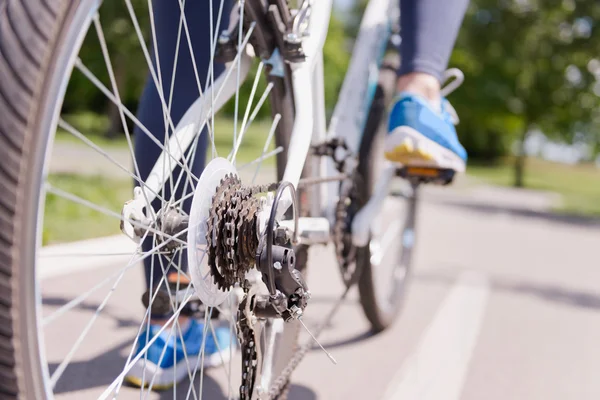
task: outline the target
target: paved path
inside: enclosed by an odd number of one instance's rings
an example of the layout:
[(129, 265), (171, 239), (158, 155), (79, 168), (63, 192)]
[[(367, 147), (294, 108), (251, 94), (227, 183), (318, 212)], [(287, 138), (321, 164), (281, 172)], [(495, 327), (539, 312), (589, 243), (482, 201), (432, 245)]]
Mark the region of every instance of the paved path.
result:
[(55, 142), (52, 148), (52, 155), (50, 161), (50, 173), (71, 173), (93, 175), (101, 175), (123, 179), (128, 179), (129, 176), (122, 169), (115, 165), (116, 162), (129, 171), (133, 171), (131, 154), (127, 146), (104, 146), (100, 148), (112, 159), (112, 161), (97, 151), (82, 143), (60, 140)]
[[(332, 365), (320, 350), (311, 351), (294, 376), (291, 398), (299, 400), (374, 399), (552, 400), (600, 398), (600, 271), (598, 257), (600, 230), (597, 224), (583, 220), (558, 218), (544, 211), (545, 206), (524, 200), (514, 201), (524, 193), (485, 191), (478, 195), (466, 190), (443, 191), (437, 188), (426, 192), (420, 214), (413, 277), (402, 315), (391, 329), (373, 337), (360, 307), (357, 294), (353, 292), (324, 334), (322, 342), (337, 359), (339, 365)], [(143, 311), (138, 299), (142, 289), (141, 270), (136, 267), (127, 272), (107, 303), (76, 356), (57, 387), (58, 398), (79, 399), (95, 398), (118, 372), (126, 357)], [(51, 370), (55, 368), (92, 316), (107, 292), (110, 285), (85, 301), (82, 306), (44, 328)], [(311, 325), (328, 310), (341, 290), (331, 248), (321, 247), (312, 250), (309, 283), (314, 294), (306, 318)], [(84, 288), (89, 288), (118, 270), (118, 265), (102, 267), (89, 266), (80, 272), (70, 268), (67, 277), (51, 271), (43, 282), (44, 312), (48, 314)], [(204, 384), (210, 388), (211, 398), (226, 398), (228, 388), (222, 384), (226, 371), (218, 368), (205, 374)], [(139, 394), (125, 387), (119, 398), (139, 398)], [(151, 394), (151, 399), (172, 399), (172, 392)]]

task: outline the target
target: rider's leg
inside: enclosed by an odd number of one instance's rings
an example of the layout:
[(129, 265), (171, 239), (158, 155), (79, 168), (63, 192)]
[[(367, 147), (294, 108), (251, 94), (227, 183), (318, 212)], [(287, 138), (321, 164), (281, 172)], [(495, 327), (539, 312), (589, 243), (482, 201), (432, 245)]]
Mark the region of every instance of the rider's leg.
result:
[[(154, 67), (162, 82), (162, 91), (158, 90), (159, 84), (149, 75), (138, 109), (138, 119), (160, 143), (165, 143), (165, 136), (170, 134), (188, 108), (199, 96), (196, 74), (190, 53), (185, 27), (181, 27), (180, 46), (176, 49), (181, 17), (178, 1), (153, 0), (154, 16), (159, 60), (154, 60), (154, 49), (151, 49)], [(158, 332), (165, 319), (153, 315), (150, 327), (140, 334), (137, 345), (138, 352), (146, 346), (146, 341), (158, 335), (155, 341), (147, 350), (147, 361), (141, 358), (127, 374), (126, 380), (133, 384), (142, 385), (145, 376), (146, 383), (156, 374), (154, 389), (165, 388), (188, 376), (188, 368), (185, 364), (176, 369), (172, 366), (184, 363), (184, 347), (188, 357), (199, 357), (201, 344), (205, 343), (204, 365), (214, 364), (228, 358), (231, 336), (228, 327), (215, 326), (215, 336), (209, 335), (202, 341), (203, 323), (179, 317), (180, 331), (174, 335), (185, 339), (170, 340)], [(210, 64), (211, 46), (209, 1), (186, 1), (185, 14), (201, 88), (205, 90)], [(142, 180), (147, 178), (162, 150), (137, 126), (135, 132), (135, 154)], [(169, 261), (166, 257), (155, 256), (144, 259), (146, 281), (147, 285), (157, 286), (163, 276), (163, 266), (171, 272), (177, 271), (174, 267), (169, 268)], [(204, 166), (207, 140), (207, 131), (202, 131), (195, 155), (188, 165), (194, 176), (200, 176)], [(185, 171), (177, 167), (172, 177), (174, 185), (180, 173), (185, 174), (175, 192), (174, 200), (180, 199), (184, 190), (190, 194), (190, 188)], [(219, 32), (227, 27), (230, 8), (225, 0)], [(213, 20), (216, 25), (221, 0), (213, 0)], [(168, 201), (171, 197), (170, 184), (167, 183), (161, 195)], [(172, 125), (165, 123), (164, 104), (168, 104)], [(186, 253), (184, 249), (181, 262), (174, 260), (182, 270), (186, 270)], [(142, 248), (146, 253), (153, 245), (151, 238), (144, 241)], [(221, 64), (213, 66), (215, 79), (224, 70)], [(184, 211), (189, 212), (191, 201), (191, 197), (183, 204)], [(161, 201), (157, 199), (153, 204), (155, 211), (161, 207)], [(171, 97), (171, 85), (173, 74), (175, 78)], [(216, 348), (222, 349), (220, 355)], [(199, 364), (192, 360), (194, 366)], [(162, 101), (159, 93), (163, 95)]]
[(401, 0), (401, 29), (402, 41), (400, 46), (401, 62), (397, 87), (400, 98), (391, 113), (389, 129), (391, 133), (386, 140), (386, 157), (391, 160), (410, 165), (438, 166), (458, 170), (464, 170), (466, 153), (456, 138), (456, 133), (446, 110), (447, 104), (440, 96), (441, 81), (468, 4), (468, 0)]
[[(177, 1), (164, 1), (154, 0), (153, 4), (158, 53), (158, 63), (154, 60), (155, 71), (160, 68), (163, 98), (167, 106), (172, 97), (170, 116), (173, 126), (177, 124), (187, 109), (199, 96), (199, 91), (184, 26), (182, 26), (176, 66), (175, 57), (181, 14)], [(185, 5), (185, 13), (200, 84), (204, 91), (209, 70), (211, 49), (210, 36), (209, 1), (187, 1)], [(149, 76), (138, 109), (138, 117), (141, 122), (162, 144), (165, 140), (165, 133), (172, 134), (172, 128), (165, 121), (162, 102), (157, 89), (157, 83)], [(142, 180), (146, 179), (162, 151), (137, 125), (135, 131), (135, 153)], [(200, 176), (204, 165), (207, 140), (206, 129), (200, 136), (195, 158), (190, 162), (189, 168), (194, 175)], [(157, 284), (163, 275), (158, 257), (154, 260), (154, 268), (151, 267), (152, 261), (149, 257), (144, 260), (147, 285), (152, 275), (153, 285)], [(181, 197), (184, 188), (190, 193), (189, 183), (184, 175), (174, 197), (175, 201)], [(220, 31), (228, 26), (229, 7), (224, 7)], [(220, 1), (213, 0), (213, 24), (216, 24)], [(161, 194), (167, 201), (171, 196), (170, 184), (166, 184), (165, 190)], [(223, 70), (223, 65), (215, 63), (214, 72), (215, 79)], [(151, 250), (152, 244), (151, 237), (143, 243), (143, 251)], [(182, 169), (177, 167), (173, 174), (175, 183)], [(184, 204), (184, 211), (188, 212), (191, 202), (191, 197)], [(158, 199), (153, 204), (155, 211), (162, 207)], [(170, 91), (173, 74), (175, 77), (172, 96)], [(186, 266), (186, 253), (184, 250), (182, 268)], [(166, 268), (168, 263), (164, 258), (163, 263)], [(150, 52), (154, 58), (154, 50)]]

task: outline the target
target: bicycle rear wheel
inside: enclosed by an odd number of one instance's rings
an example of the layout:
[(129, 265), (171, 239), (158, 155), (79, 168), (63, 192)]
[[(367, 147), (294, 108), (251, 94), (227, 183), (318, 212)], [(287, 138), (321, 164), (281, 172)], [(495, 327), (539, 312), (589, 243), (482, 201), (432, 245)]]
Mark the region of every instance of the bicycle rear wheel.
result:
[[(108, 398), (134, 390), (122, 386), (125, 370), (132, 367), (136, 339), (152, 319), (152, 304), (140, 314), (139, 299), (143, 288), (141, 276), (130, 276), (145, 256), (156, 260), (165, 281), (169, 269), (177, 268), (187, 244), (182, 243), (170, 253), (168, 265), (163, 265), (163, 242), (183, 242), (178, 235), (169, 235), (153, 226), (155, 238), (163, 238), (145, 252), (136, 244), (115, 239), (46, 247), (46, 223), (55, 218), (71, 232), (92, 230), (93, 224), (85, 219), (75, 226), (62, 214), (53, 215), (52, 202), (94, 211), (95, 218), (110, 220), (118, 232), (120, 209), (103, 201), (114, 198), (122, 203), (129, 199), (115, 190), (130, 186), (133, 179), (144, 189), (149, 183), (140, 177), (135, 156), (132, 168), (118, 157), (133, 154), (130, 132), (136, 125), (144, 135), (153, 136), (128, 108), (128, 100), (119, 94), (132, 75), (119, 76), (109, 55), (115, 50), (108, 45), (109, 35), (123, 35), (134, 42), (157, 86), (166, 89), (171, 82), (161, 82), (153, 21), (152, 2), (125, 0), (122, 7), (106, 1), (100, 8), (96, 0), (4, 0), (0, 2), (0, 172), (0, 218), (2, 225), (0, 232), (0, 398), (43, 399), (72, 395), (78, 398)], [(245, 178), (248, 183), (263, 179), (279, 181), (287, 158), (286, 145), (295, 114), (288, 67), (283, 76), (263, 75), (270, 68), (261, 62), (250, 84), (253, 89), (244, 109), (240, 97), (240, 65), (246, 41), (229, 68), (224, 72), (235, 85), (233, 119), (215, 119), (215, 112), (205, 113), (205, 119), (197, 121), (195, 138), (185, 157), (175, 157), (166, 140), (154, 142), (165, 152), (167, 162), (178, 164), (181, 172), (164, 183), (157, 194), (162, 211), (172, 207), (181, 212), (184, 199), (192, 196), (197, 177), (190, 171), (203, 125), (211, 140), (208, 159), (228, 155), (238, 171), (249, 171)], [(77, 80), (83, 80), (110, 106), (128, 139), (123, 151), (97, 146), (77, 120), (61, 114), (66, 93), (73, 100), (71, 86)], [(185, 375), (191, 383), (173, 387), (174, 396), (205, 398), (217, 393), (232, 397), (240, 380), (233, 377), (236, 370), (226, 366), (205, 374), (203, 362), (190, 363), (186, 354)], [(272, 357), (264, 357), (274, 375), (289, 355), (283, 350), (297, 341), (298, 323), (286, 324), (273, 333), (266, 320), (261, 336), (279, 338), (263, 351), (272, 353)], [(51, 159), (59, 145), (83, 156), (70, 173), (55, 172)], [(120, 175), (118, 181), (95, 175), (79, 175), (94, 155), (106, 160)], [(228, 326), (235, 339), (235, 313), (221, 310), (221, 321), (210, 319), (211, 309), (204, 313), (204, 334), (208, 336), (217, 324)], [(193, 55), (186, 14), (181, 12), (178, 37)], [(91, 36), (102, 59), (93, 59), (90, 65), (80, 51), (83, 45), (88, 47)], [(257, 127), (253, 117), (261, 113), (268, 98), (271, 104), (270, 120)], [(177, 124), (170, 119), (170, 98), (162, 98), (167, 131), (174, 132)], [(179, 318), (171, 318), (172, 324), (163, 331), (171, 337), (183, 337)], [(264, 178), (259, 167), (272, 156), (277, 160), (270, 177)], [(245, 146), (241, 135), (254, 133), (264, 141), (258, 146)], [(211, 19), (213, 60), (217, 41), (220, 18)], [(173, 313), (177, 315), (192, 295), (187, 291), (181, 300), (174, 300)], [(227, 14), (222, 1), (215, 1), (211, 15)], [(150, 372), (140, 384), (152, 390), (155, 380)], [(251, 28), (244, 26), (239, 40), (249, 39)], [(198, 85), (198, 92), (207, 91), (196, 77), (189, 85)], [(229, 149), (213, 139), (226, 136)], [(170, 286), (164, 285), (171, 299), (177, 297)], [(211, 111), (220, 94), (212, 92)], [(86, 197), (95, 190), (100, 192), (95, 201)], [(106, 259), (112, 260), (110, 268), (98, 267)], [(205, 81), (213, 84), (218, 77), (211, 74)], [(183, 188), (181, 198), (174, 197), (178, 186)], [(179, 269), (177, 282), (188, 276)], [(102, 77), (95, 73), (94, 67), (104, 68)], [(185, 8), (185, 0), (181, 0), (172, 6)], [(164, 199), (168, 185), (172, 195)], [(276, 149), (269, 143), (274, 136)], [(145, 45), (148, 38), (155, 46)], [(61, 157), (68, 160), (72, 152)]]

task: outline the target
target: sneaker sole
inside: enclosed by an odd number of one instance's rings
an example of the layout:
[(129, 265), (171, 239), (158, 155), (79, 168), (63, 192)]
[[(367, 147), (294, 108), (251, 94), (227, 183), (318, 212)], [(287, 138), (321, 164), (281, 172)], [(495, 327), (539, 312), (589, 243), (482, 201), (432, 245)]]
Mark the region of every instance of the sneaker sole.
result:
[[(163, 368), (159, 367), (154, 363), (141, 357), (132, 367), (128, 373), (124, 378), (124, 381), (133, 386), (147, 388), (152, 380), (155, 379), (151, 390), (160, 391), (167, 390), (173, 387), (175, 382), (179, 383), (188, 376), (187, 362), (184, 360), (177, 365), (177, 367)], [(230, 361), (230, 351), (222, 351), (222, 356), (217, 353), (204, 357), (204, 368), (210, 368), (226, 363)], [(189, 365), (200, 368), (199, 361), (200, 356), (188, 356)], [(145, 375), (145, 379), (141, 378)]]
[(465, 162), (456, 154), (408, 126), (401, 126), (396, 128), (386, 136), (384, 150), (384, 154), (387, 160), (407, 166), (434, 168), (451, 169), (457, 172), (465, 172)]

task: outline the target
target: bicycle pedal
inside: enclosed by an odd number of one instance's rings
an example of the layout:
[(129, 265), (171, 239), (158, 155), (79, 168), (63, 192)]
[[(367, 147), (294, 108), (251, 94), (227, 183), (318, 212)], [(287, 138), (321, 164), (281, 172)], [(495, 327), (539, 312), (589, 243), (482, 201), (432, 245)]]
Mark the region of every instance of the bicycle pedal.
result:
[(396, 175), (415, 183), (428, 183), (444, 185), (450, 184), (453, 180), (456, 173), (454, 170), (445, 168), (425, 167), (413, 167), (406, 166), (396, 169)]

